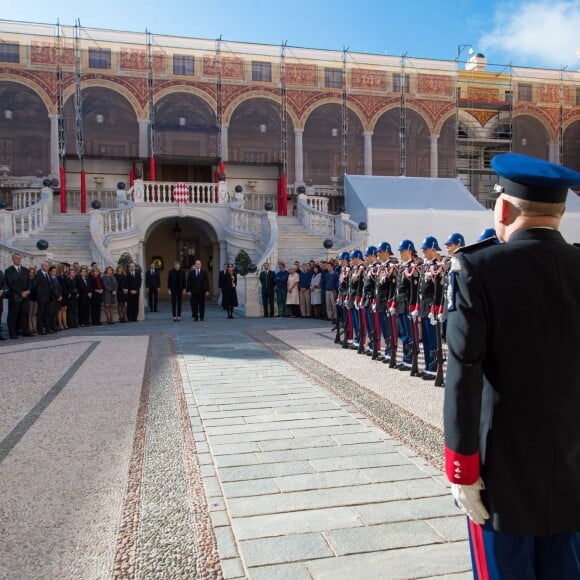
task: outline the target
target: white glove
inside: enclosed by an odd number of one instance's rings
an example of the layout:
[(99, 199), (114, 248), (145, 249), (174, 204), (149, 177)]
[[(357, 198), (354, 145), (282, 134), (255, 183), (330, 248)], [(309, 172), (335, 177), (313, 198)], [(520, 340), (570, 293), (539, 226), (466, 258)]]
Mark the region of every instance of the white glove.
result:
[(434, 313), (433, 312), (429, 312), (428, 319), (429, 317), (430, 324), (435, 326), (437, 323), (437, 319)]
[(490, 516), (482, 501), (480, 493), (485, 487), (483, 480), (480, 477), (474, 484), (470, 485), (451, 484), (451, 492), (460, 509), (475, 523), (482, 526)]
[(417, 310), (413, 310), (411, 313), (411, 316), (414, 321), (416, 321), (419, 315), (419, 314)]
[(437, 317), (438, 322), (443, 323), (445, 320), (445, 315), (443, 313), (439, 313)]
[(396, 308), (389, 308), (389, 311), (390, 315), (396, 315), (397, 311)]

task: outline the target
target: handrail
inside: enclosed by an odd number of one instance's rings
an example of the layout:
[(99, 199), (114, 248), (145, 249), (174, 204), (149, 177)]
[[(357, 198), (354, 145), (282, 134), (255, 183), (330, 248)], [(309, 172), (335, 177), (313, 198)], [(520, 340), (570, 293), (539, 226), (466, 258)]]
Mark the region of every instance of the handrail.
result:
[(52, 213), (53, 201), (53, 192), (51, 188), (43, 187), (40, 191), (40, 199), (32, 205), (14, 210), (0, 210), (0, 240), (7, 242), (11, 241), (19, 237), (28, 237), (31, 233), (35, 233), (44, 230), (50, 219)]
[(129, 200), (119, 200), (118, 203), (120, 207), (95, 211), (91, 212), (90, 226), (91, 236), (91, 249), (93, 260), (102, 268), (115, 263), (114, 259), (107, 248), (108, 244), (113, 237), (126, 235), (138, 231), (133, 214), (135, 203)]
[(316, 209), (309, 204), (309, 199), (314, 199), (304, 194), (299, 194), (297, 207), (298, 213), (297, 217), (302, 225), (308, 230), (317, 235), (326, 235), (333, 239), (336, 237), (335, 226), (335, 217)]
[(16, 253), (22, 255), (23, 265), (26, 267), (27, 262), (31, 267), (34, 263), (38, 263), (42, 260), (47, 259), (47, 252), (29, 252), (5, 242), (0, 241), (0, 268), (4, 270), (7, 267), (12, 264), (11, 256)]

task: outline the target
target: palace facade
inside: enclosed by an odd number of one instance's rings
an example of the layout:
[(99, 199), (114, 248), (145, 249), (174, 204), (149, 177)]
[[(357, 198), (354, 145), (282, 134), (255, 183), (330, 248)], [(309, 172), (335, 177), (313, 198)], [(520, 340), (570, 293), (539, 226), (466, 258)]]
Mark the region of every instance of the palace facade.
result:
[(466, 63), (276, 46), (90, 29), (78, 26), (56, 26), (3, 21), (0, 25), (0, 162), (5, 176), (51, 175), (58, 178), (63, 166), (68, 189), (79, 189), (81, 167), (85, 173), (87, 189), (114, 188), (118, 180), (129, 182), (132, 170), (140, 169), (146, 180), (197, 182), (213, 182), (220, 160), (224, 162), (229, 183), (240, 182), (259, 192), (275, 192), (281, 174), (289, 186), (307, 184), (339, 191), (343, 174), (398, 175), (429, 177), (459, 177), (477, 198), (489, 188), (491, 156), (502, 151), (522, 152), (580, 169), (580, 72), (489, 65), (482, 54), (473, 55)]

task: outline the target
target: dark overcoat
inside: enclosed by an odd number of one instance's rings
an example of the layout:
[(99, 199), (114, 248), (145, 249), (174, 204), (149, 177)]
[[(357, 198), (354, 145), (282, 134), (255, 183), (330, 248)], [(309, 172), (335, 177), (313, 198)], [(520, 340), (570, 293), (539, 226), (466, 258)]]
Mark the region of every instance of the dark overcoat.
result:
[(580, 249), (566, 243), (560, 233), (551, 229), (535, 228), (517, 231), (506, 244), (467, 247), (457, 254), (451, 269), (447, 337), (449, 350), (444, 409), (446, 472), (452, 482), (471, 484), (480, 473), (487, 489), (482, 495), (495, 530), (519, 534), (542, 535), (577, 532), (580, 525)]

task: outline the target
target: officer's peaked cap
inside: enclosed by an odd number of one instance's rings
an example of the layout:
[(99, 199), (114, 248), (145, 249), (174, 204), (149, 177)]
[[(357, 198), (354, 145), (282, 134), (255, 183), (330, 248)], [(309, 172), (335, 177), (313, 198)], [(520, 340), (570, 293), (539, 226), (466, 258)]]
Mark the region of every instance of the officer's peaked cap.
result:
[(441, 249), (438, 244), (438, 243), (437, 239), (433, 236), (427, 236), (423, 241), (421, 248), (423, 250), (430, 249), (434, 249), (438, 251), (442, 250)]
[(522, 154), (507, 153), (495, 156), (491, 161), (491, 165), (499, 177), (499, 182), (495, 189), (496, 193), (505, 193), (514, 197), (530, 201), (553, 203), (561, 203), (566, 201), (569, 188), (580, 184), (580, 173), (566, 167)]
[(390, 243), (383, 241), (379, 246), (377, 250), (379, 252), (387, 252), (390, 254), (394, 253), (392, 251), (392, 249)]
[(378, 251), (376, 246), (371, 245), (367, 247), (365, 251), (365, 256), (376, 256)]
[(415, 254), (416, 250), (414, 244), (411, 240), (407, 239), (403, 239), (405, 240), (402, 240), (400, 244), (399, 243), (398, 251), (409, 250)]
[(357, 249), (351, 252), (350, 257), (352, 259), (358, 258), (358, 259), (362, 260), (364, 259), (362, 251)]
[(463, 235), (459, 233), (451, 233), (444, 245), (449, 245), (453, 244), (456, 245), (465, 246), (465, 240)]

